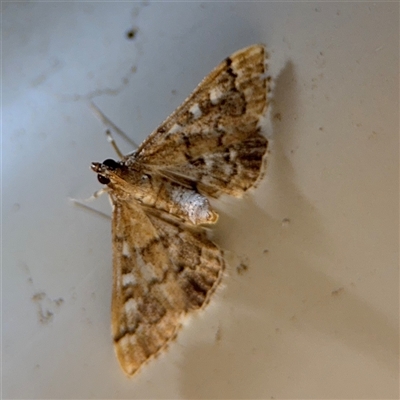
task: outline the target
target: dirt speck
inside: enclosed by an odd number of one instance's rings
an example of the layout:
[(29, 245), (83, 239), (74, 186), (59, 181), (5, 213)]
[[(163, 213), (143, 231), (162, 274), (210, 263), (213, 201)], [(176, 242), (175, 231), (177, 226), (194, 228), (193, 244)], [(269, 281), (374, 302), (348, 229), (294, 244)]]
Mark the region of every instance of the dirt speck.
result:
[(132, 40), (137, 36), (138, 30), (138, 29), (134, 27), (135, 28), (132, 28), (126, 32), (126, 37), (128, 40)]
[(332, 297), (337, 297), (344, 293), (345, 289), (342, 287), (341, 287), (337, 289), (332, 291), (331, 294)]
[(291, 221), (289, 218), (283, 218), (281, 224), (283, 225), (281, 226), (285, 228), (288, 227), (290, 225)]
[(217, 343), (221, 341), (222, 337), (221, 327), (219, 326), (215, 334), (215, 342), (217, 342)]
[(249, 267), (243, 262), (241, 262), (236, 268), (237, 272), (239, 275), (243, 275), (247, 270), (248, 272)]
[[(37, 306), (38, 319), (41, 324), (46, 324), (52, 321), (56, 309), (60, 307), (64, 302), (63, 298), (52, 299), (44, 292), (37, 292), (32, 295), (32, 300)], [(30, 284), (34, 285), (33, 284), (32, 278)]]

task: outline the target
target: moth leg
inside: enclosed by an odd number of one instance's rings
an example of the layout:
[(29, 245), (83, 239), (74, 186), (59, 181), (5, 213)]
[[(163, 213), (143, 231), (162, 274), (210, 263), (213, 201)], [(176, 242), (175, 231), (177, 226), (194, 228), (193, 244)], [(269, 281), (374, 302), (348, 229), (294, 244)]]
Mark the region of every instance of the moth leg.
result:
[(75, 206), (81, 207), (87, 211), (91, 212), (109, 220), (112, 218), (107, 214), (95, 209), (94, 208), (87, 205), (82, 201), (75, 199), (70, 198), (69, 200), (73, 202)]
[[(89, 106), (94, 114), (99, 118), (102, 123), (112, 131), (118, 134), (134, 147), (135, 151), (139, 146), (127, 135), (110, 120), (105, 116), (102, 112), (93, 102), (89, 102)], [(118, 156), (120, 153), (118, 150), (117, 152)], [(114, 149), (116, 148), (113, 145)]]
[(85, 199), (79, 199), (69, 198), (70, 201), (74, 203), (74, 205), (101, 216), (107, 218), (109, 221), (111, 218), (109, 215), (95, 209), (85, 204), (86, 203), (93, 201), (98, 198), (102, 195), (106, 193), (109, 193), (110, 189), (108, 187), (100, 189), (93, 193), (93, 195)]
[(102, 195), (109, 192), (111, 190), (107, 187), (100, 189), (95, 192), (90, 197), (81, 200), (79, 199), (70, 198), (71, 201), (79, 203), (85, 203), (90, 202), (98, 198)]

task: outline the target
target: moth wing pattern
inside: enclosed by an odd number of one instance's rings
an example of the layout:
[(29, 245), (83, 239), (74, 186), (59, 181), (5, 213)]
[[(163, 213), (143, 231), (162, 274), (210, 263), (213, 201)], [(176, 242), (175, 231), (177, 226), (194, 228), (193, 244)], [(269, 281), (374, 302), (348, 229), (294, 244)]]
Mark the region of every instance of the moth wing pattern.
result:
[(149, 360), (162, 352), (177, 333), (185, 315), (206, 305), (219, 284), (225, 265), (222, 251), (209, 238), (202, 224), (216, 222), (218, 216), (209, 204), (207, 196), (216, 198), (223, 194), (239, 196), (255, 184), (260, 176), (268, 141), (261, 133), (261, 123), (268, 107), (268, 95), (271, 79), (267, 76), (266, 51), (263, 45), (253, 45), (234, 53), (213, 70), (175, 112), (145, 140), (138, 150), (117, 161), (108, 159), (101, 163), (92, 163), (92, 170), (98, 174), (98, 180), (106, 186), (113, 206), (112, 226), (113, 258), (112, 333), (116, 354), (124, 372), (130, 376)]
[(255, 184), (262, 170), (263, 157), (267, 150), (268, 141), (261, 133), (261, 122), (268, 106), (268, 93), (271, 89), (270, 78), (267, 74), (267, 53), (264, 45), (254, 45), (238, 51), (227, 58), (210, 73), (176, 111), (171, 114), (141, 145), (135, 155), (135, 160), (149, 167), (154, 171), (180, 182), (192, 182), (201, 193), (213, 197), (218, 197), (224, 193), (238, 197)]
[(205, 230), (187, 227), (163, 213), (146, 212), (140, 205), (117, 200), (113, 199), (113, 220), (112, 225), (113, 247), (113, 262), (112, 333), (116, 354), (122, 368), (127, 375), (132, 375), (145, 363), (159, 354), (177, 334), (186, 313), (200, 308), (206, 304), (219, 283), (224, 267), (224, 260), (221, 250), (206, 237)]

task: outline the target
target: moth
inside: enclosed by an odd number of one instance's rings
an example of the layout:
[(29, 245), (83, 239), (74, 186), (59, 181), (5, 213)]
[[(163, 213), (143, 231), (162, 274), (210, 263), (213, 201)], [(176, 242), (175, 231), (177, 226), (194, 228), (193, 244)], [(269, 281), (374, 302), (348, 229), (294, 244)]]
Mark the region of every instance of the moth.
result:
[(237, 51), (216, 67), (198, 86), (194, 91), (136, 150), (117, 161), (111, 159), (92, 163), (91, 167), (109, 195), (112, 205), (113, 275), (112, 308), (112, 333), (116, 354), (123, 371), (131, 377), (142, 365), (165, 350), (170, 342), (175, 338), (185, 316), (206, 306), (219, 283), (225, 266), (222, 250), (209, 239), (204, 225), (217, 223), (218, 214), (211, 206), (209, 198), (217, 198), (224, 194), (239, 197), (256, 183), (261, 173), (268, 141), (261, 133), (262, 121), (267, 109), (271, 78), (267, 74), (267, 55), (265, 47), (257, 44)]

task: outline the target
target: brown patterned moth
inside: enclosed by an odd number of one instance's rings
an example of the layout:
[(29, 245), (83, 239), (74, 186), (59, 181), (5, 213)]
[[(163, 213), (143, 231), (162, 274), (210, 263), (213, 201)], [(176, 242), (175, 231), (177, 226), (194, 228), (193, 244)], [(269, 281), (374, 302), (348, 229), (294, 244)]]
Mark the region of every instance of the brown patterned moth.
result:
[(236, 52), (227, 58), (208, 75), (178, 109), (173, 112), (134, 152), (116, 161), (107, 158), (103, 163), (93, 162), (91, 167), (109, 195), (112, 203), (113, 278), (112, 311), (112, 335), (117, 357), (124, 372), (130, 377), (144, 364), (164, 350), (177, 333), (185, 316), (207, 304), (219, 283), (224, 269), (223, 253), (208, 237), (203, 225), (216, 223), (218, 215), (211, 207), (208, 197), (217, 198), (223, 194), (239, 197), (255, 184), (260, 175), (268, 141), (261, 133), (261, 122), (267, 110), (271, 78), (267, 76), (266, 51), (263, 45), (253, 45)]

